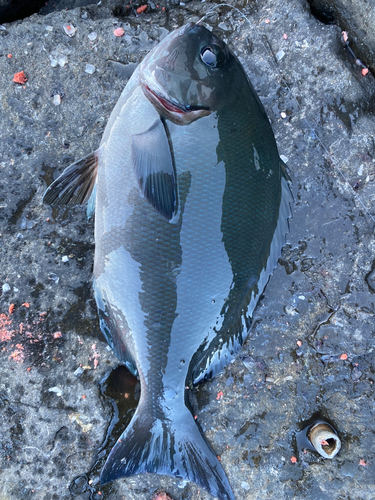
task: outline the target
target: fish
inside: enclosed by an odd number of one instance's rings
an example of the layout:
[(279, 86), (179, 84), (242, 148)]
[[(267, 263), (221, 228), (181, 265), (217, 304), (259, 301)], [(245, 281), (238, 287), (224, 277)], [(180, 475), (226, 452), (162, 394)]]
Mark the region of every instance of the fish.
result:
[(116, 356), (140, 380), (141, 396), (133, 418), (110, 452), (100, 477), (102, 483), (141, 473), (157, 473), (181, 478), (198, 484), (220, 500), (235, 500), (234, 495), (224, 470), (193, 415), (189, 395), (193, 386), (214, 376), (233, 360), (247, 337), (255, 307), (276, 265), (288, 231), (293, 202), (287, 170), (279, 155), (273, 132), (263, 105), (237, 57), (221, 39), (202, 25), (189, 23), (173, 31), (148, 53), (132, 75), (111, 114), (98, 149), (70, 166), (45, 191), (43, 202), (53, 205), (74, 206), (88, 202), (88, 212), (95, 211), (95, 248), (93, 284), (101, 331)]

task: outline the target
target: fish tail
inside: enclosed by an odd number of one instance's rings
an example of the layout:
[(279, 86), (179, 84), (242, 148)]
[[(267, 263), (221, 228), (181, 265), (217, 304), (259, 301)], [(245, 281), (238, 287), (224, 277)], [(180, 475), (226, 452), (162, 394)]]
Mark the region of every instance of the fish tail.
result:
[(175, 416), (173, 409), (155, 416), (140, 403), (132, 420), (111, 451), (102, 471), (100, 479), (102, 484), (121, 478), (141, 473), (154, 473), (182, 478), (200, 485), (220, 500), (235, 500), (234, 496), (224, 471), (215, 454), (209, 445), (189, 410), (185, 405), (177, 410)]

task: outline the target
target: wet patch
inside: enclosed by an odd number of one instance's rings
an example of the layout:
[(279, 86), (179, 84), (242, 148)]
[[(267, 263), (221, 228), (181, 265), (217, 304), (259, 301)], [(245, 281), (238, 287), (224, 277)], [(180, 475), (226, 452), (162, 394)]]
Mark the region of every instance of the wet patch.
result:
[[(305, 450), (315, 451), (317, 453), (314, 447), (309, 438), (309, 432), (312, 427), (318, 423), (326, 423), (331, 427), (333, 432), (337, 434), (337, 432), (334, 423), (328, 419), (325, 411), (319, 411), (307, 419), (298, 423), (299, 431), (296, 431), (295, 437), (296, 441), (296, 448), (301, 460), (305, 459), (304, 458)], [(316, 459), (318, 456), (316, 453)]]
[(107, 373), (100, 383), (100, 392), (105, 404), (110, 404), (112, 408), (112, 416), (108, 426), (104, 440), (93, 458), (92, 465), (89, 471), (78, 476), (70, 484), (69, 489), (72, 496), (81, 498), (80, 495), (85, 494), (84, 498), (88, 500), (101, 500), (114, 491), (113, 485), (109, 484), (101, 486), (99, 482), (99, 477), (107, 456), (130, 422), (137, 406), (140, 394), (140, 388), (139, 381), (129, 371), (125, 366), (120, 365), (112, 371)]

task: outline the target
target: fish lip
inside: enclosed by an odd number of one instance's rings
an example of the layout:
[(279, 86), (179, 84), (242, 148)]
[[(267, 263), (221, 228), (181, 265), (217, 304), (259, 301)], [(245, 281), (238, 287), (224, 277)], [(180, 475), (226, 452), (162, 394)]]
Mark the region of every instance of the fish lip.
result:
[(163, 92), (163, 94), (154, 90), (146, 83), (141, 81), (141, 85), (145, 95), (157, 109), (159, 113), (174, 123), (181, 125), (187, 125), (204, 116), (208, 116), (212, 111), (207, 107), (201, 106), (188, 106), (184, 104), (181, 104), (172, 99)]
[(150, 92), (161, 104), (164, 107), (169, 111), (180, 113), (188, 113), (194, 111), (200, 111), (202, 110), (209, 111), (209, 107), (199, 106), (192, 106), (181, 104), (170, 98), (168, 98), (159, 94), (153, 90), (147, 85), (145, 85), (145, 89), (147, 93)]

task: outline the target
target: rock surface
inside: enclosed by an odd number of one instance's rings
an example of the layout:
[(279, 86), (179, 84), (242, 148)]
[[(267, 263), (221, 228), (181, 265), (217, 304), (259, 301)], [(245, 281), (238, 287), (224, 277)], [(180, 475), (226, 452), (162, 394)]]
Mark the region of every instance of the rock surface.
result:
[(371, 71), (375, 76), (375, 11), (374, 4), (365, 0), (306, 0), (310, 3), (311, 10), (318, 19), (328, 23), (335, 23), (341, 27), (341, 29), (347, 31), (349, 35), (351, 45), (358, 58), (362, 59), (365, 64), (370, 67)]
[[(375, 244), (374, 239), (375, 199), (374, 80), (370, 73), (365, 77), (341, 42), (341, 28), (322, 24), (311, 15), (308, 6), (298, 1), (264, 0), (253, 3), (233, 1), (249, 18), (222, 5), (205, 19), (240, 57), (270, 117), (281, 153), (290, 167), (296, 204), (288, 241), (279, 264), (256, 311), (249, 339), (236, 360), (219, 376), (197, 388), (194, 398), (197, 417), (226, 471), (237, 500), (328, 499), (372, 499), (375, 473), (374, 375), (375, 369)], [(100, 487), (97, 479), (110, 447), (135, 408), (134, 383), (125, 380), (117, 394), (103, 390), (109, 383), (108, 373), (118, 364), (99, 331), (91, 285), (93, 254), (93, 222), (87, 222), (84, 208), (58, 211), (40, 203), (45, 188), (66, 166), (97, 147), (109, 115), (135, 65), (171, 29), (188, 21), (196, 21), (213, 5), (195, 2), (162, 11), (163, 4), (138, 16), (131, 7), (129, 16), (116, 18), (108, 1), (98, 5), (33, 16), (0, 29), (0, 314), (0, 345), (1, 367), (0, 390), (0, 500), (128, 499), (149, 500), (156, 491), (165, 490), (173, 499), (208, 500), (210, 495), (197, 486), (167, 477), (142, 475)], [(295, 435), (306, 420), (318, 414), (331, 420), (343, 443), (336, 459), (327, 462), (313, 452), (297, 451)], [(116, 409), (109, 396), (116, 397), (124, 417), (115, 425)], [(14, 75), (23, 71), (27, 81), (22, 84), (13, 82)], [(70, 38), (63, 27), (69, 23), (77, 30)], [(124, 27), (125, 35), (119, 38), (112, 33), (116, 27)], [(96, 68), (92, 74), (85, 72), (87, 63)]]

